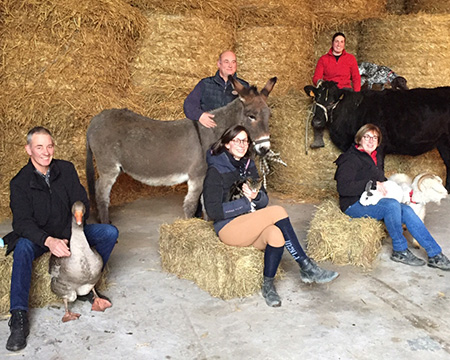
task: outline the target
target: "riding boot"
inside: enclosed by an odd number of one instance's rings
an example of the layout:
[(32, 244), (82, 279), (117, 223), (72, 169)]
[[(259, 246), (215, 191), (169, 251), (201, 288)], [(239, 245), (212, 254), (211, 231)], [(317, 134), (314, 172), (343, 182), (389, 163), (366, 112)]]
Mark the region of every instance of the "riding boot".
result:
[(300, 267), (300, 272), (301, 280), (305, 283), (313, 283), (313, 282), (322, 284), (323, 283), (327, 283), (333, 280), (339, 276), (338, 272), (323, 269), (318, 266), (312, 259), (308, 258), (299, 261)]
[(264, 279), (262, 289), (262, 294), (266, 301), (266, 304), (271, 307), (280, 307), (281, 305), (281, 300), (277, 292), (273, 282), (274, 282), (274, 278), (272, 277), (268, 277), (264, 276)]
[(324, 147), (325, 145), (323, 140), (324, 128), (321, 128), (317, 129), (313, 127), (314, 135), (314, 140), (312, 144), (311, 143), (310, 148), (314, 149), (317, 148)]

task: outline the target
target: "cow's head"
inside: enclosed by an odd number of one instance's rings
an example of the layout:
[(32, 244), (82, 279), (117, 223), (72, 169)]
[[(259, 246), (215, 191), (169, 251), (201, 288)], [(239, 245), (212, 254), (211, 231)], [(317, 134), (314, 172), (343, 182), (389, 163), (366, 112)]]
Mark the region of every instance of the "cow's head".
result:
[(303, 87), (306, 94), (314, 99), (315, 107), (314, 116), (312, 120), (312, 127), (319, 129), (323, 129), (326, 125), (329, 120), (329, 113), (332, 108), (343, 98), (343, 93), (337, 86), (336, 82), (332, 81), (320, 81), (316, 87), (310, 85)]
[(247, 128), (253, 140), (254, 140), (255, 150), (258, 155), (265, 155), (270, 148), (270, 138), (269, 125), (270, 109), (268, 106), (266, 101), (269, 94), (272, 90), (277, 80), (276, 77), (271, 78), (259, 93), (254, 85), (249, 88), (244, 87), (241, 83), (231, 76), (229, 76), (229, 80), (238, 94), (240, 100), (243, 105), (243, 117), (239, 123)]

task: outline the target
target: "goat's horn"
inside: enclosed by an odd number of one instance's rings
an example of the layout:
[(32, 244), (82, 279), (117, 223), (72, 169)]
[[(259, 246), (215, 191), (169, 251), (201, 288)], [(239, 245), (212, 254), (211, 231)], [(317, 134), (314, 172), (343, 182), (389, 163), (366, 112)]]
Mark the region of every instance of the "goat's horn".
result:
[(425, 173), (421, 175), (418, 181), (418, 183), (417, 185), (419, 190), (422, 191), (421, 187), (422, 183), (425, 179), (431, 179), (435, 178), (435, 175), (431, 173)]

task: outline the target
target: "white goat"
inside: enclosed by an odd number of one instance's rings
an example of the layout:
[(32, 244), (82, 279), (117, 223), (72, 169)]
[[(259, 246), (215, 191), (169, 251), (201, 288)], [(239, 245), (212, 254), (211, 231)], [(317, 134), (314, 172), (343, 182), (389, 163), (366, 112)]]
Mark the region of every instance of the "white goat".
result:
[[(393, 175), (385, 182), (388, 192), (386, 197), (394, 198), (401, 202), (409, 205), (423, 222), (426, 214), (426, 204), (430, 202), (440, 204), (441, 200), (447, 197), (448, 193), (444, 186), (440, 177), (429, 173), (423, 173), (416, 176), (413, 182), (407, 174), (398, 173)], [(371, 190), (372, 184), (370, 181), (366, 186), (366, 190), (362, 195), (360, 201), (362, 205), (368, 205), (375, 204), (383, 197), (379, 191), (375, 190)], [(419, 247), (417, 241), (411, 237), (414, 247)], [(397, 186), (393, 185), (392, 183), (397, 184)]]

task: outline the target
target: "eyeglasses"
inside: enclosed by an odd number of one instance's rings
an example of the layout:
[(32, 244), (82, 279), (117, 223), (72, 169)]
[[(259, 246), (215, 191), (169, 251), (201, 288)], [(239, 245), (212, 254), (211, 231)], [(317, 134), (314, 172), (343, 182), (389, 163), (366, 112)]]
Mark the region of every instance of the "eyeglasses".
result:
[(378, 141), (378, 138), (380, 137), (376, 136), (371, 136), (367, 134), (362, 137), (367, 141), (371, 141), (370, 140), (374, 141)]
[(249, 143), (248, 139), (240, 139), (236, 138), (231, 141), (236, 145), (244, 146), (248, 146), (249, 144)]

